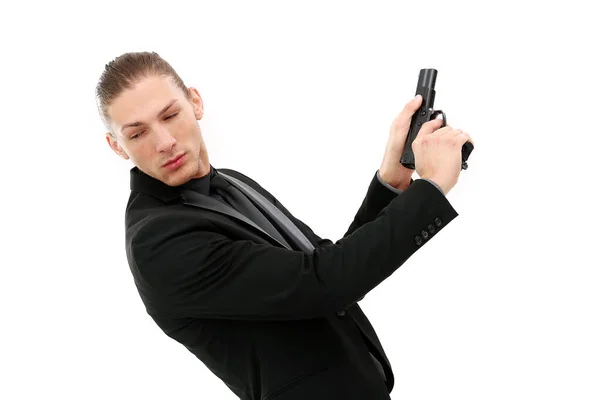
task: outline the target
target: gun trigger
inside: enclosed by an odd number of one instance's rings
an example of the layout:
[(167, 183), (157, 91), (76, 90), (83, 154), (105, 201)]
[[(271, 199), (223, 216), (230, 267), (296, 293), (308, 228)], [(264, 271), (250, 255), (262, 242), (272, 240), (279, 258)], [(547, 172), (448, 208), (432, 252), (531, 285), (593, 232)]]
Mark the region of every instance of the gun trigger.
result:
[(447, 123), (445, 113), (441, 110), (435, 110), (431, 115), (431, 120), (436, 119), (438, 115), (442, 114), (443, 120), (442, 126), (440, 127), (445, 127)]

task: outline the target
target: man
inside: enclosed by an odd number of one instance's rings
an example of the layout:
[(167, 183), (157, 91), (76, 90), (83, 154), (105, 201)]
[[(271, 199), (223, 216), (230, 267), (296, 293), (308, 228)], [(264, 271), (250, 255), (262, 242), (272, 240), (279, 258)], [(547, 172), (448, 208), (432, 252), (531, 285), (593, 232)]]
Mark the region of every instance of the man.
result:
[(335, 243), (320, 237), (294, 216), (266, 190), (241, 172), (211, 166), (198, 122), (203, 117), (203, 102), (196, 88), (187, 88), (171, 66), (154, 52), (126, 53), (107, 64), (97, 87), (99, 112), (108, 129), (107, 142), (117, 155), (132, 161), (130, 195), (126, 210), (126, 246), (128, 262), (137, 288), (148, 313), (168, 336), (181, 343), (218, 376), (241, 399), (281, 400), (300, 399), (388, 399), (395, 381), (390, 364), (376, 333), (357, 303), (458, 215), (445, 196), (458, 180), (461, 160), (460, 149), (470, 136), (450, 127), (440, 128), (440, 120), (425, 123), (413, 145), (419, 179), (411, 180), (412, 171), (399, 164), (411, 117), (421, 104), (421, 97), (411, 100), (393, 122), (381, 167), (374, 175), (363, 202), (345, 236)]

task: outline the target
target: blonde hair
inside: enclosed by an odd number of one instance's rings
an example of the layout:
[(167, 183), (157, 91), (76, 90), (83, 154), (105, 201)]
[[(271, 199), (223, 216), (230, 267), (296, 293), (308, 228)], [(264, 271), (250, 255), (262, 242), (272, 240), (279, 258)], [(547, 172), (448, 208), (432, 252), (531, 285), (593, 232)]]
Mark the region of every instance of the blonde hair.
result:
[(129, 52), (123, 54), (106, 64), (96, 87), (96, 97), (98, 110), (101, 118), (106, 128), (110, 131), (110, 119), (108, 115), (108, 108), (117, 97), (124, 91), (132, 88), (138, 82), (144, 78), (155, 76), (169, 76), (178, 87), (185, 93), (186, 97), (190, 98), (190, 94), (186, 86), (183, 81), (170, 64), (155, 52)]

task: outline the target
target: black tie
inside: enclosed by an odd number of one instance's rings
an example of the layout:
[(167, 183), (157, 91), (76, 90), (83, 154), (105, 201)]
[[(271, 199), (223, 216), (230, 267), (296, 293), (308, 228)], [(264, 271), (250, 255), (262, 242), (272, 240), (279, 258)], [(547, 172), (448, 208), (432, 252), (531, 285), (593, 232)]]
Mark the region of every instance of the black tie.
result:
[(216, 173), (211, 177), (210, 184), (210, 189), (219, 195), (236, 210), (254, 222), (273, 237), (285, 244), (289, 245), (288, 243), (275, 228), (257, 207), (241, 192), (235, 187), (231, 185), (223, 178)]

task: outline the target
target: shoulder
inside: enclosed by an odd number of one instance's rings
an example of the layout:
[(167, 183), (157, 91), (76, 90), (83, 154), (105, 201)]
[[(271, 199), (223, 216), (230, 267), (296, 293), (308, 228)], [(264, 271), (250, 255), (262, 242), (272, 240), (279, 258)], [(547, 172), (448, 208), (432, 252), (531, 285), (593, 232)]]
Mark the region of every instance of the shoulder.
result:
[(198, 217), (189, 213), (177, 211), (165, 213), (157, 213), (148, 217), (141, 222), (129, 233), (126, 243), (126, 255), (131, 269), (139, 276), (156, 273), (174, 265), (176, 260), (190, 262), (199, 262), (207, 254), (211, 246), (219, 246), (227, 239), (213, 223), (208, 218)]
[(173, 208), (166, 210), (159, 212), (152, 213), (142, 220), (131, 233), (131, 239), (140, 242), (152, 242), (160, 240), (173, 238), (173, 236), (192, 231), (211, 231), (215, 229), (209, 218), (204, 217), (194, 210), (188, 210), (184, 208)]

